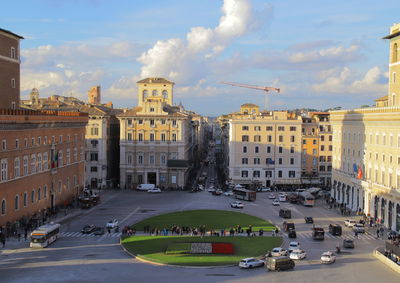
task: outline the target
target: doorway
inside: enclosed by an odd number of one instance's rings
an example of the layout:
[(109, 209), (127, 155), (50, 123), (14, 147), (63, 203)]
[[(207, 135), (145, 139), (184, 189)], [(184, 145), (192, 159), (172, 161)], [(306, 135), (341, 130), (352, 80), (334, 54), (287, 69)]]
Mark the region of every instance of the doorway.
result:
[(150, 184), (157, 184), (157, 173), (155, 172), (148, 172), (147, 175), (147, 183)]

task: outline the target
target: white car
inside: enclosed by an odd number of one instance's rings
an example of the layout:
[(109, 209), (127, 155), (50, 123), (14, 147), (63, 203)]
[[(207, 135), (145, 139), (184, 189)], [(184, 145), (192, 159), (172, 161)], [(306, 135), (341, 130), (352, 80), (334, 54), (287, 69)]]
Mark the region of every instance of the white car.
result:
[(295, 260), (300, 260), (306, 258), (306, 253), (305, 251), (300, 249), (295, 249), (297, 250), (294, 250), (290, 253), (289, 258)]
[(356, 223), (353, 227), (353, 231), (359, 233), (365, 233), (365, 228), (364, 224), (358, 223)]
[(279, 198), (278, 198), (280, 202), (286, 202), (287, 199), (285, 195), (279, 195)]
[(233, 196), (233, 192), (231, 191), (227, 191), (223, 193), (225, 196)]
[(289, 243), (289, 247), (288, 249), (289, 253), (290, 253), (295, 250), (299, 250), (300, 249), (300, 245), (299, 242), (297, 242), (293, 241), (295, 242), (291, 242)]
[(161, 193), (161, 189), (157, 188), (153, 188), (155, 189), (150, 189), (146, 192), (151, 193)]
[(264, 266), (265, 262), (263, 260), (259, 260), (254, 258), (244, 258), (246, 259), (242, 259), (239, 263), (239, 267), (242, 268), (248, 268), (259, 267)]
[(275, 199), (272, 203), (273, 206), (280, 206), (280, 204), (279, 200)]
[(118, 225), (118, 220), (116, 219), (112, 219), (114, 220), (110, 220), (108, 223), (107, 221), (106, 228), (108, 228), (112, 229), (117, 227)]
[(267, 187), (262, 187), (258, 189), (257, 188), (257, 192), (271, 192), (271, 188)]
[(238, 201), (233, 201), (235, 202), (230, 203), (230, 206), (233, 208), (244, 208), (244, 206), (242, 202)]
[(287, 251), (284, 249), (280, 247), (279, 247), (272, 249), (271, 254), (274, 257), (281, 256), (285, 256), (287, 255)]
[(217, 190), (212, 186), (208, 188), (207, 191), (212, 193), (213, 192)]
[(350, 228), (354, 226), (357, 222), (356, 221), (351, 219), (347, 219), (346, 221), (345, 219), (345, 225), (346, 227), (350, 227)]
[(336, 255), (332, 252), (330, 251), (326, 251), (328, 252), (324, 252), (321, 256), (321, 262), (327, 264), (334, 263), (336, 259)]
[(272, 194), (269, 194), (268, 198), (271, 199), (275, 199), (276, 198), (275, 194), (271, 193)]

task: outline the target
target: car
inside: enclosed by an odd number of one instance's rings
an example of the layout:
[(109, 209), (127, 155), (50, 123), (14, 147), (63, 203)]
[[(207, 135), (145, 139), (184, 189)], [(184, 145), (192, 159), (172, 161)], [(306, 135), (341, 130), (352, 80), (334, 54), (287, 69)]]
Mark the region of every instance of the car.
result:
[(279, 216), (285, 218), (289, 218), (290, 220), (291, 216), (291, 210), (289, 209), (283, 209), (285, 208), (279, 210)]
[(279, 195), (279, 196), (278, 198), (280, 202), (286, 202), (287, 198), (286, 195)]
[(225, 197), (226, 196), (233, 196), (233, 191), (227, 191), (223, 193)]
[(291, 238), (296, 238), (297, 236), (296, 231), (293, 229), (289, 229), (288, 233), (288, 237)]
[(152, 188), (154, 189), (150, 189), (146, 192), (151, 193), (161, 193), (161, 189), (157, 188)]
[(356, 223), (353, 227), (353, 231), (357, 233), (365, 233), (365, 229), (364, 224), (358, 223)]
[(96, 227), (94, 231), (93, 232), (94, 235), (101, 235), (105, 234), (105, 228), (103, 227)]
[(295, 230), (295, 224), (293, 222), (285, 221), (283, 223), (283, 229), (286, 233), (287, 232), (290, 230)]
[(265, 262), (262, 260), (257, 259), (253, 258), (244, 258), (246, 259), (242, 259), (239, 263), (239, 267), (242, 268), (251, 268), (264, 266)]
[(327, 252), (322, 253), (321, 258), (321, 262), (325, 264), (329, 264), (334, 263), (336, 259), (336, 255), (331, 251), (327, 251)]
[(348, 219), (346, 221), (345, 219), (345, 223), (344, 221), (346, 227), (350, 227), (350, 228), (354, 226), (357, 222), (356, 220)]
[(280, 204), (279, 200), (277, 200), (275, 199), (272, 203), (273, 206), (280, 206)]
[(212, 193), (216, 191), (217, 190), (213, 187), (210, 187), (206, 190), (211, 193)]
[(275, 256), (287, 256), (288, 253), (287, 250), (284, 249), (280, 247), (275, 247), (277, 248), (273, 248), (271, 251), (271, 255), (274, 257)]
[(311, 224), (314, 223), (313, 218), (314, 217), (305, 217), (304, 220), (305, 218), (305, 223)]
[(257, 191), (258, 192), (271, 192), (271, 188), (267, 187), (260, 187), (262, 188), (258, 188)]
[(291, 242), (290, 241), (289, 246), (288, 250), (290, 254), (293, 250), (295, 250), (300, 249), (300, 245), (299, 242), (297, 242), (293, 241), (295, 242)]
[(110, 220), (108, 223), (107, 221), (106, 228), (108, 228), (112, 229), (117, 227), (118, 225), (118, 220), (116, 219), (112, 219), (114, 220)]
[(342, 234), (342, 227), (338, 224), (330, 224), (329, 227), (329, 233), (332, 235), (337, 236), (341, 236)]
[(351, 249), (355, 247), (354, 245), (354, 241), (350, 239), (344, 239), (343, 242), (343, 247), (346, 248), (351, 248)]
[(223, 191), (220, 189), (218, 189), (214, 191), (213, 194), (214, 195), (219, 195), (217, 196), (222, 195)]
[(305, 251), (300, 249), (296, 249), (294, 250), (290, 253), (289, 258), (295, 260), (300, 260), (306, 258), (306, 254), (307, 255)]
[(275, 199), (276, 198), (275, 194), (271, 193), (272, 194), (269, 194), (268, 198), (271, 199)]
[(230, 206), (233, 208), (244, 208), (244, 206), (242, 202), (238, 201), (233, 201), (235, 202), (230, 203)]
[(82, 234), (89, 234), (93, 232), (96, 228), (96, 226), (94, 225), (85, 225), (82, 230), (81, 229)]

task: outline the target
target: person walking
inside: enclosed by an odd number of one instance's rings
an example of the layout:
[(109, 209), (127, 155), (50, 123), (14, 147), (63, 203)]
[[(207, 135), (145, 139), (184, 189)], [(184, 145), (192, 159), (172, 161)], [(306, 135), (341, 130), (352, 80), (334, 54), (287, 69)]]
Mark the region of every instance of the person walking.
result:
[(378, 240), (379, 237), (379, 227), (376, 231), (376, 236)]
[(5, 248), (6, 238), (4, 233), (0, 233), (0, 240), (2, 244), (2, 248)]
[(28, 230), (26, 227), (24, 230), (24, 240), (27, 241), (28, 231)]

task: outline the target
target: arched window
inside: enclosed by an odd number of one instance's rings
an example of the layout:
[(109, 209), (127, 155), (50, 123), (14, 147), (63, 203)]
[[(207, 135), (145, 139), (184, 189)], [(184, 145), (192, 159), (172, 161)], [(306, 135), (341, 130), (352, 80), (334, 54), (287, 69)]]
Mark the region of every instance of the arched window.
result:
[(23, 204), (25, 208), (27, 205), (27, 192), (24, 192), (24, 195)]
[(6, 213), (6, 202), (3, 198), (1, 205), (1, 215), (5, 215)]
[(39, 186), (38, 191), (37, 195), (38, 193), (38, 201), (41, 200), (41, 189)]
[(47, 196), (47, 185), (44, 185), (44, 191), (43, 195), (45, 195), (42, 197), (46, 198)]
[(15, 210), (18, 210), (19, 208), (19, 197), (17, 194), (15, 197)]
[(35, 201), (35, 190), (33, 189), (31, 193), (31, 202), (34, 203)]
[(147, 90), (143, 90), (143, 98), (146, 98), (148, 95), (148, 91)]
[(158, 91), (157, 90), (153, 90), (152, 93), (153, 96), (157, 96), (158, 95)]
[(162, 92), (163, 98), (167, 99), (168, 97), (168, 91), (167, 90), (163, 90)]
[(398, 61), (398, 46), (396, 42), (393, 46), (393, 52), (392, 63), (394, 63)]

